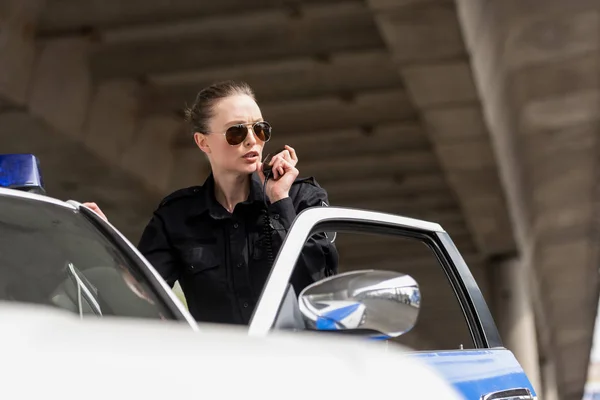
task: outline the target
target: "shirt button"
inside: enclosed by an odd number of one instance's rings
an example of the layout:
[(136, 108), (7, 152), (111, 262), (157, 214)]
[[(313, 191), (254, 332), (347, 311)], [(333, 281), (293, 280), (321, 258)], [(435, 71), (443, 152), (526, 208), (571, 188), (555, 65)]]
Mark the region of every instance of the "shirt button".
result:
[(279, 218), (279, 214), (274, 214), (273, 218), (276, 220), (280, 219)]
[(237, 264), (237, 267), (238, 269), (242, 267), (243, 266), (243, 262), (242, 264), (241, 262)]
[(234, 223), (233, 227), (236, 229), (237, 229), (239, 225), (237, 224), (239, 223)]
[(244, 302), (243, 307), (246, 308), (248, 307), (248, 303), (246, 302)]

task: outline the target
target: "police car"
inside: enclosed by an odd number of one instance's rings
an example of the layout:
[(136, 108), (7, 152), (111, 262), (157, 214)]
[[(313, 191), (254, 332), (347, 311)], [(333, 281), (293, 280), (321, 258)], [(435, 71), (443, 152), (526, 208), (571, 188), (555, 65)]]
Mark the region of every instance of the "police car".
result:
[[(316, 207), (301, 212), (296, 218), (280, 250), (246, 332), (248, 336), (262, 338), (284, 332), (293, 336), (308, 332), (322, 336), (348, 335), (386, 343), (409, 333), (418, 322), (422, 299), (419, 283), (410, 275), (394, 271), (373, 269), (353, 270), (320, 280), (297, 294), (288, 283), (305, 242), (316, 232), (357, 232), (415, 239), (432, 248), (443, 274), (449, 277), (468, 325), (474, 347), (407, 352), (408, 356), (428, 365), (466, 399), (535, 399), (535, 391), (513, 354), (503, 346), (489, 309), (469, 269), (449, 236), (438, 224), (372, 211), (335, 207)], [(127, 239), (110, 224), (82, 205), (73, 201), (64, 202), (45, 195), (37, 158), (31, 155), (0, 155), (0, 196), (0, 235), (5, 238), (0, 244), (0, 299), (24, 303), (42, 304), (69, 311), (79, 317), (128, 317), (180, 322), (186, 330), (201, 330), (182, 304), (152, 267)], [(402, 382), (396, 392), (402, 395)]]

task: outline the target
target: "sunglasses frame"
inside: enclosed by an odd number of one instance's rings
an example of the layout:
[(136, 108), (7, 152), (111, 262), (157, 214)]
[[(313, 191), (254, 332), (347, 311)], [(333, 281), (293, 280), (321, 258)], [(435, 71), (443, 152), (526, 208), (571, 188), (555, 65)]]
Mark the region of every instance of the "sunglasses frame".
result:
[[(231, 146), (238, 146), (243, 143), (246, 138), (248, 134), (248, 131), (251, 127), (252, 131), (252, 134), (256, 136), (259, 140), (263, 141), (255, 134), (254, 127), (258, 124), (267, 124), (269, 128), (269, 134), (267, 139), (262, 142), (267, 143), (271, 139), (271, 135), (272, 127), (270, 123), (264, 120), (251, 123), (243, 123), (235, 124), (227, 128), (226, 132), (218, 133), (207, 133), (210, 134), (219, 134), (225, 136), (227, 143)], [(246, 134), (238, 144), (231, 144), (227, 139), (227, 131), (232, 128), (241, 126), (245, 127)]]

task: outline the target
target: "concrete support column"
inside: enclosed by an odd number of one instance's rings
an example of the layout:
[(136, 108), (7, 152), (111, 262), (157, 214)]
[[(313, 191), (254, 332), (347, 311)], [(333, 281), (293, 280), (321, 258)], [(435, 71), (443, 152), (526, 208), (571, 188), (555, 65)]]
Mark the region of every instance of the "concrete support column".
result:
[(556, 375), (556, 369), (554, 365), (550, 363), (546, 363), (540, 367), (541, 369), (543, 381), (543, 392), (539, 397), (544, 400), (558, 400), (560, 399), (558, 391)]
[(495, 288), (494, 305), (497, 324), (506, 347), (512, 351), (528, 376), (538, 395), (542, 395), (542, 385), (541, 387), (535, 316), (530, 295), (530, 288), (528, 275), (520, 259), (511, 258), (496, 263), (493, 267), (492, 281)]

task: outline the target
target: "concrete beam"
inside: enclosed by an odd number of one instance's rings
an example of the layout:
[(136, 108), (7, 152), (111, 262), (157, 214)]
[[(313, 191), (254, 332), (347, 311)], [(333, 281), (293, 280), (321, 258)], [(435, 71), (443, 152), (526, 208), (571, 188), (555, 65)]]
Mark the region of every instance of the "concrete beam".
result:
[[(297, 151), (299, 159), (303, 161), (355, 156), (363, 154), (375, 154), (392, 150), (404, 153), (430, 149), (430, 145), (423, 129), (417, 124), (413, 122), (387, 123), (373, 125), (367, 128), (354, 127), (338, 130), (318, 130), (316, 126), (313, 130), (291, 134), (284, 130), (282, 134), (274, 126), (274, 134), (265, 147), (265, 152), (275, 151), (287, 144), (291, 145)], [(265, 119), (270, 120), (269, 114), (264, 114)]]
[(455, 104), (455, 105), (470, 104), (477, 104), (478, 100), (477, 93), (472, 78), (469, 64), (467, 59), (460, 58), (447, 61), (443, 60), (436, 60), (436, 63), (401, 67), (401, 73), (408, 90), (417, 107), (421, 109), (434, 109)]
[(367, 8), (359, 2), (344, 2), (338, 4), (303, 7), (300, 18), (291, 18), (283, 11), (273, 10), (256, 13), (189, 19), (178, 24), (166, 23), (162, 24), (130, 25), (120, 28), (97, 30), (94, 35), (97, 40), (92, 66), (95, 75), (103, 78), (143, 76), (171, 71), (232, 65), (249, 60), (272, 60), (290, 57), (325, 55), (334, 52), (381, 48), (383, 44)]
[(253, 88), (260, 102), (276, 102), (276, 101), (337, 95), (342, 96), (352, 95), (358, 92), (402, 86), (402, 82), (387, 52), (378, 48), (351, 52), (334, 53), (321, 58), (313, 56), (288, 58), (279, 60), (248, 60), (243, 64), (237, 64), (205, 69), (182, 71), (175, 71), (162, 74), (151, 74), (148, 78), (149, 83), (166, 97), (166, 103), (160, 105), (161, 108), (180, 110), (185, 102), (192, 103), (198, 90), (213, 82), (230, 79), (247, 81)]
[[(227, 15), (258, 12), (270, 9), (274, 9), (284, 13), (295, 13), (297, 8), (271, 0), (254, 0), (250, 2), (242, 0), (221, 0), (217, 2), (207, 2), (192, 0), (160, 0), (156, 1), (136, 0), (130, 0), (124, 3), (116, 2), (91, 2), (87, 3), (76, 0), (53, 1), (41, 21), (42, 32), (71, 32), (87, 26), (103, 28), (140, 23), (158, 23), (168, 20), (182, 20), (191, 18), (218, 15)], [(348, 0), (303, 0), (302, 5), (347, 3)]]
[(422, 64), (447, 59), (452, 59), (465, 55), (464, 47), (459, 24), (455, 14), (454, 5), (449, 1), (423, 3), (416, 1), (384, 2), (377, 0), (367, 0), (372, 11), (379, 28), (380, 33), (383, 37), (388, 48), (391, 52), (393, 60), (399, 65)]
[(337, 96), (323, 97), (293, 101), (261, 104), (261, 109), (264, 115), (269, 117), (269, 122), (278, 127), (278, 134), (295, 134), (316, 129), (323, 130), (332, 130), (345, 129), (353, 127), (370, 127), (379, 124), (414, 121), (416, 112), (404, 90), (396, 88), (385, 89), (359, 93), (348, 99), (341, 99)]
[[(457, 206), (456, 202), (453, 198), (446, 196), (424, 195), (406, 198), (402, 196), (394, 196), (392, 191), (385, 191), (375, 192), (358, 188), (355, 192), (351, 192), (346, 196), (341, 196), (335, 191), (330, 190), (328, 185), (327, 188), (331, 204), (370, 208), (377, 210), (388, 210), (392, 209), (400, 211), (404, 215), (415, 215), (423, 210), (451, 211), (457, 211)], [(357, 181), (357, 186), (362, 186)]]
[[(406, 175), (389, 171), (380, 174), (367, 180), (361, 181), (359, 189), (354, 184), (355, 180), (350, 176), (343, 176), (332, 179), (322, 179), (317, 176), (317, 181), (326, 185), (328, 192), (333, 193), (340, 198), (352, 198), (357, 191), (377, 193), (385, 192), (389, 194), (392, 198), (401, 199), (417, 203), (420, 196), (426, 197), (433, 196), (437, 193), (448, 190), (447, 183), (443, 176), (439, 172), (421, 173), (417, 173)], [(302, 168), (300, 163), (298, 165), (299, 169)], [(305, 176), (301, 169), (301, 175)]]
[(428, 134), (447, 180), (460, 204), (480, 250), (488, 257), (513, 252), (515, 244), (511, 232), (504, 197), (500, 187), (495, 160), (478, 101), (479, 97), (474, 83), (459, 24), (454, 3), (450, 1), (431, 2), (413, 1), (392, 2), (380, 0), (370, 0), (369, 4), (399, 72), (407, 88), (409, 98), (420, 112), (424, 129)]
[[(419, 140), (409, 131), (415, 129), (416, 112), (407, 94), (402, 88), (396, 87), (361, 91), (347, 97), (335, 95), (320, 96), (313, 98), (302, 98), (295, 100), (264, 102), (260, 102), (261, 111), (265, 119), (269, 121), (274, 128), (273, 144), (281, 140), (293, 138), (301, 143), (312, 139), (303, 139), (304, 135), (310, 136), (315, 140), (316, 135), (322, 135), (322, 140), (326, 143), (332, 141), (326, 137), (330, 134), (334, 138), (351, 131), (350, 136), (360, 133), (364, 136), (363, 143), (373, 146), (380, 146), (382, 143), (373, 143), (378, 136), (407, 134), (406, 142)], [(186, 147), (193, 147), (192, 143), (184, 137), (180, 145)], [(403, 137), (394, 139), (394, 141), (403, 141)], [(275, 149), (269, 141), (268, 147)]]
[(391, 170), (402, 173), (419, 172), (430, 172), (438, 170), (438, 165), (434, 155), (428, 151), (419, 151), (403, 154), (399, 154), (394, 151), (389, 151), (375, 155), (366, 155), (353, 157), (351, 165), (345, 158), (326, 159), (321, 161), (316, 160), (308, 164), (303, 167), (303, 175), (323, 177), (322, 179), (331, 179), (345, 175), (351, 175), (355, 180), (378, 176), (382, 171)]

